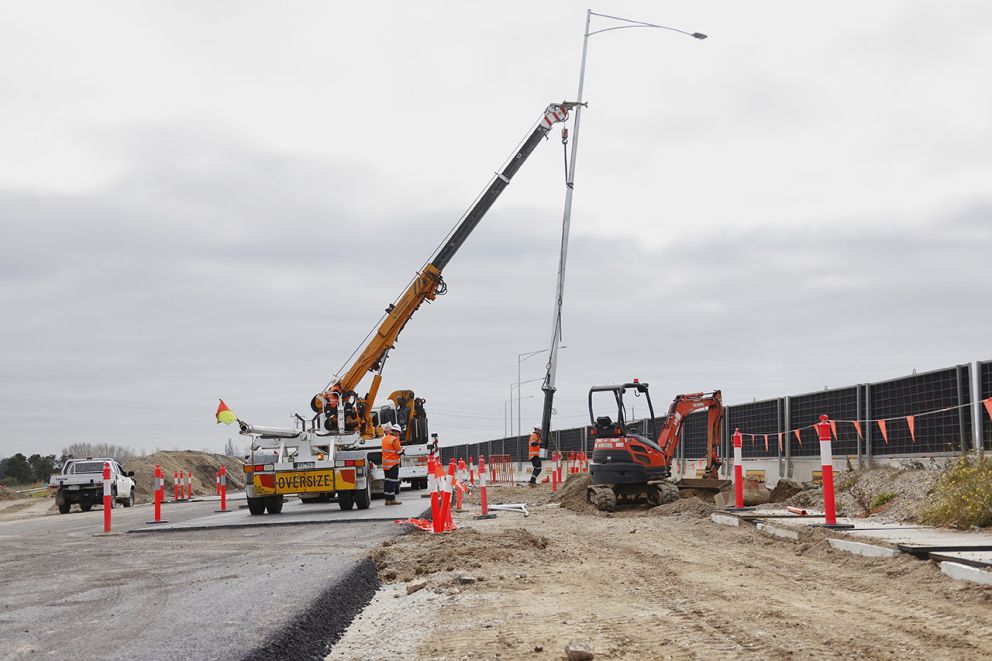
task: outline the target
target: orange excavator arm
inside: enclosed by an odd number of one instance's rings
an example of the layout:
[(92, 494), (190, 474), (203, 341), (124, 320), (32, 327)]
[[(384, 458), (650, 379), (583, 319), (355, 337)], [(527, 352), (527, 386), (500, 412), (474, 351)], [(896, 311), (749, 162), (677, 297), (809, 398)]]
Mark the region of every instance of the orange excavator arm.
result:
[(677, 449), (682, 437), (685, 418), (690, 414), (704, 409), (708, 409), (707, 432), (707, 461), (704, 477), (710, 479), (717, 479), (719, 467), (722, 463), (716, 450), (718, 446), (721, 433), (724, 414), (721, 391), (717, 390), (710, 393), (694, 393), (677, 395), (669, 409), (666, 420), (657, 441), (669, 466), (673, 463)]

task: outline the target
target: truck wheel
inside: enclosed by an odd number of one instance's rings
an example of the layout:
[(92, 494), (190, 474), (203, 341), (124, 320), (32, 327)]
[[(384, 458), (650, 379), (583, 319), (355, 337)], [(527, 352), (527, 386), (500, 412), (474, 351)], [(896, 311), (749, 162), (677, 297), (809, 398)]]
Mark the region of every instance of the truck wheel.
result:
[(283, 503), (283, 497), (280, 495), (267, 497), (265, 500), (265, 507), (269, 514), (278, 514), (282, 511)]
[(132, 489), (129, 494), (128, 500), (123, 501), (122, 505), (126, 508), (133, 506), (134, 502), (134, 490)]
[[(82, 502), (84, 503), (80, 503), (80, 507), (81, 511), (86, 512), (87, 512), (91, 511), (93, 504), (89, 502)], [(68, 510), (68, 506), (67, 504), (66, 513)]]
[(362, 510), (369, 509), (371, 502), (371, 481), (366, 478), (366, 487), (355, 494), (355, 502), (357, 509)]
[(112, 491), (111, 495), (110, 504), (110, 508), (113, 509), (116, 507), (117, 499), (117, 492), (115, 487)]
[(355, 501), (355, 491), (338, 491), (338, 503), (341, 510), (348, 511), (353, 508)]
[[(71, 503), (58, 503), (59, 514), (65, 514), (70, 513)], [(88, 511), (87, 509), (82, 511)]]
[(248, 508), (251, 515), (261, 515), (265, 513), (265, 498), (256, 498), (248, 497), (247, 502)]

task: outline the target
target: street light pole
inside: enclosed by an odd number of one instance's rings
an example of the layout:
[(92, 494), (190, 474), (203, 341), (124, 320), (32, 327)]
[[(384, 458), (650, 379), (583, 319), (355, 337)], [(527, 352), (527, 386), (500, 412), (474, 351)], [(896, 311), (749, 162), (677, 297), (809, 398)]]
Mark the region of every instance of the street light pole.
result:
[[(547, 446), (550, 432), (556, 376), (558, 350), (561, 339), (561, 325), (563, 294), (576, 166), (580, 122), (583, 109), (583, 99), (584, 81), (589, 37), (595, 34), (612, 30), (632, 28), (654, 28), (668, 30), (687, 35), (700, 40), (707, 38), (706, 34), (685, 31), (680, 29), (613, 16), (595, 13), (587, 9), (587, 16), (584, 33), (578, 87), (574, 109), (574, 123), (572, 137), (571, 156), (566, 179), (566, 185), (558, 276), (550, 346), (550, 351), (545, 382), (542, 386), (545, 395), (542, 416), (542, 443), (540, 453), (542, 459), (547, 457)], [(618, 21), (624, 24), (589, 32), (592, 15), (614, 21)]]

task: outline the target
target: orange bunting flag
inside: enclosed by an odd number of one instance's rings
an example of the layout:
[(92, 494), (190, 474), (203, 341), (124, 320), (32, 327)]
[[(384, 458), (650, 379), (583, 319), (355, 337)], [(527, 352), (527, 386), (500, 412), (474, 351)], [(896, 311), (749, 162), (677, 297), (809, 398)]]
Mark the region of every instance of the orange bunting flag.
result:
[(793, 431), (796, 438), (799, 443), (800, 447), (803, 447), (801, 437), (801, 433), (800, 429), (795, 429)]
[(778, 435), (778, 450), (779, 452), (783, 452), (783, 432), (779, 432)]
[(764, 440), (765, 450), (767, 453), (769, 449), (768, 434), (764, 434)]
[(888, 445), (887, 431), (886, 426), (886, 421), (883, 419), (878, 419), (877, 422), (886, 445)]
[(984, 405), (991, 420), (992, 420), (992, 397), (983, 400)]
[(864, 439), (861, 426), (860, 421), (851, 421), (854, 426), (857, 432), (859, 439)]
[(829, 422), (832, 431), (833, 437), (835, 441), (839, 442), (839, 437), (838, 439), (837, 432), (836, 421), (832, 419)]
[(908, 425), (911, 437), (912, 442), (915, 443), (915, 416), (906, 416), (906, 420)]

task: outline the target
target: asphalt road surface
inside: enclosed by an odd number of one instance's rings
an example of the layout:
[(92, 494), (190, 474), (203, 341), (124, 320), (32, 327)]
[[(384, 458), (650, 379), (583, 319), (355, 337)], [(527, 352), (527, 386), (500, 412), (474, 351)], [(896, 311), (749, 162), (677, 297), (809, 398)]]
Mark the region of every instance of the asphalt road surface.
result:
[[(152, 516), (151, 506), (113, 509), (114, 536), (101, 536), (103, 511), (77, 512), (0, 523), (0, 658), (147, 659), (241, 659), (268, 648), (288, 630), (312, 625), (315, 608), (333, 609), (334, 599), (348, 591), (349, 585), (336, 585), (362, 562), (368, 549), (405, 530), (389, 520), (335, 525), (355, 512), (340, 512), (334, 503), (305, 506), (337, 514), (322, 523), (128, 534), (129, 529), (144, 528)], [(192, 521), (215, 514), (217, 501), (167, 505), (162, 516), (172, 522)], [(381, 500), (374, 501), (370, 512), (407, 517), (424, 508), (418, 492), (404, 492), (405, 507), (385, 508)], [(320, 613), (317, 622), (333, 618), (333, 613)], [(296, 639), (306, 638), (306, 632), (295, 632)]]

